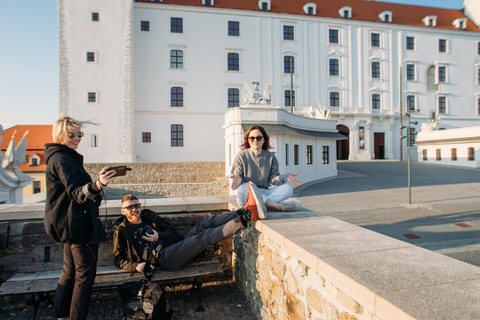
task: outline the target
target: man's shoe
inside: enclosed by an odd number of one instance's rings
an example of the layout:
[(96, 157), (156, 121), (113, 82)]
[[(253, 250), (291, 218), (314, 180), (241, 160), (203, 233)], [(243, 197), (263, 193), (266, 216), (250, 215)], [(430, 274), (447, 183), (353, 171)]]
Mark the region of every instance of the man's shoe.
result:
[(251, 222), (252, 221), (263, 219), (266, 219), (267, 216), (266, 211), (267, 213), (266, 207), (261, 194), (257, 187), (253, 182), (248, 182), (248, 196), (247, 200), (242, 208), (249, 210), (252, 214)]
[(284, 207), (282, 209), (283, 212), (291, 212), (296, 211), (302, 207), (302, 203), (298, 200), (293, 200), (289, 201), (282, 201), (279, 203), (284, 205)]

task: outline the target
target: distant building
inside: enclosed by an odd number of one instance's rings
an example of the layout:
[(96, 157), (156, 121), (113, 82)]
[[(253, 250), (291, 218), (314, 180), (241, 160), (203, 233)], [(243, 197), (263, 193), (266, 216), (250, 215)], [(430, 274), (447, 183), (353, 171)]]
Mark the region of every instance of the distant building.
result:
[(423, 162), (448, 165), (469, 167), (476, 168), (480, 168), (480, 126), (475, 127), (470, 127), (442, 130), (429, 130), (426, 128), (418, 133), (416, 144), (418, 148), (418, 161)]
[(46, 191), (46, 187), (45, 176), (46, 166), (43, 152), (45, 144), (53, 142), (52, 133), (53, 125), (19, 125), (6, 129), (3, 136), (3, 140), (0, 145), (0, 148), (4, 154), (10, 143), (11, 137), (16, 130), (17, 139), (22, 136), (28, 131), (26, 138), (26, 154), (25, 163), (19, 166), (18, 170), (35, 179), (31, 183), (23, 188), (23, 196), (26, 196)]
[(442, 129), (476, 126), (480, 125), (480, 0), (464, 0), (464, 11), (359, 0), (330, 1), (236, 0), (209, 1), (199, 0), (94, 0), (72, 1), (58, 0), (59, 39), (60, 112), (82, 120), (91, 120), (99, 125), (85, 128), (86, 135), (79, 149), (87, 162), (154, 162), (223, 161), (226, 153), (223, 126), (224, 115), (230, 108), (239, 106), (243, 102), (242, 82), (259, 81), (263, 86), (271, 82), (271, 105), (289, 109), (294, 104), (294, 113), (310, 117), (324, 116), (318, 110), (329, 107), (329, 119), (336, 121), (337, 129), (350, 139), (338, 141), (336, 154), (339, 159), (400, 159), (401, 144), (406, 159), (406, 129), (401, 130), (400, 116), (407, 110), (421, 110), (410, 119), (420, 123), (412, 126), (412, 132), (418, 131), (422, 124), (436, 119)]

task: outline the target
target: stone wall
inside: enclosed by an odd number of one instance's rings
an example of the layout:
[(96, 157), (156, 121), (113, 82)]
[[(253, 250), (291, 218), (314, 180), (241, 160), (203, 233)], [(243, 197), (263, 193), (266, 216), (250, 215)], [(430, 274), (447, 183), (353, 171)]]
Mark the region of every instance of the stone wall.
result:
[(245, 230), (241, 236), (237, 236), (234, 241), (235, 281), (245, 295), (258, 319), (299, 319), (360, 320), (379, 320), (370, 310), (366, 310), (363, 306), (323, 277), (312, 270), (304, 263), (288, 253), (270, 239), (265, 237), (254, 228)]
[[(106, 195), (112, 197), (120, 197), (127, 193), (134, 193), (141, 196), (192, 196), (215, 195), (227, 195), (229, 191), (229, 178), (225, 176), (225, 166), (224, 162), (170, 162), (168, 163), (122, 163), (108, 164), (112, 166), (126, 165), (132, 169), (123, 177), (117, 177), (105, 190)], [(93, 164), (85, 164), (85, 167), (94, 180), (98, 178), (98, 173), (106, 164), (98, 163)]]

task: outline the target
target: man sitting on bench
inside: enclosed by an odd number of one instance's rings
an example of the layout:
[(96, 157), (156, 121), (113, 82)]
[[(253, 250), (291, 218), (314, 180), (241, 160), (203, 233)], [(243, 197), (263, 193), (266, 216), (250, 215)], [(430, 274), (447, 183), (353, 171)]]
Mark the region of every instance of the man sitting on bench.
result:
[(179, 235), (174, 227), (154, 212), (148, 209), (140, 210), (141, 205), (137, 197), (132, 194), (124, 196), (122, 200), (122, 212), (123, 216), (118, 219), (114, 228), (113, 246), (114, 260), (116, 266), (130, 272), (143, 272), (146, 260), (148, 259), (150, 248), (152, 253), (151, 263), (163, 270), (172, 271), (179, 270), (208, 248), (208, 246), (231, 237), (248, 227), (248, 222), (266, 218), (266, 208), (259, 191), (254, 184), (250, 182), (248, 199), (243, 208), (236, 211), (204, 218), (184, 236)]

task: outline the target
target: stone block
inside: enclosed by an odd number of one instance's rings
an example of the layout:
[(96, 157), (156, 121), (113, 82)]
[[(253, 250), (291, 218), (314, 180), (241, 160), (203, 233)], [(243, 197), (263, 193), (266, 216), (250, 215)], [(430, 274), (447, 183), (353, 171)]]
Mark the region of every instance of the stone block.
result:
[(313, 270), (312, 269), (308, 269), (307, 274), (307, 280), (310, 285), (320, 287), (324, 287), (325, 285), (325, 279), (319, 275)]
[(272, 267), (272, 271), (275, 276), (280, 280), (283, 280), (286, 270), (285, 260), (277, 254), (275, 252), (273, 255), (273, 259), (272, 263), (273, 263)]
[(358, 320), (358, 318), (356, 316), (349, 314), (346, 312), (341, 312), (339, 318), (339, 320)]
[(286, 295), (285, 310), (290, 320), (302, 320), (306, 318), (305, 313), (305, 306), (303, 302), (296, 298), (295, 294), (287, 290)]
[(268, 287), (272, 296), (278, 303), (283, 304), (285, 295), (284, 289), (281, 284), (281, 283), (276, 280), (272, 280), (269, 285)]
[(323, 299), (322, 302), (324, 310), (325, 316), (326, 316), (326, 320), (339, 320), (339, 313), (336, 307), (329, 301), (325, 299)]
[(356, 301), (346, 294), (340, 290), (338, 290), (338, 295), (337, 293), (336, 299), (346, 308), (350, 310), (355, 313), (360, 314), (363, 312), (363, 307)]
[(320, 313), (324, 313), (322, 302), (323, 297), (322, 297), (321, 293), (311, 287), (308, 287), (306, 293), (306, 299), (307, 305), (308, 305)]
[(264, 258), (263, 262), (268, 268), (272, 270), (273, 268), (273, 257), (272, 259), (273, 254), (269, 247), (265, 246), (262, 250), (263, 252), (263, 258)]

